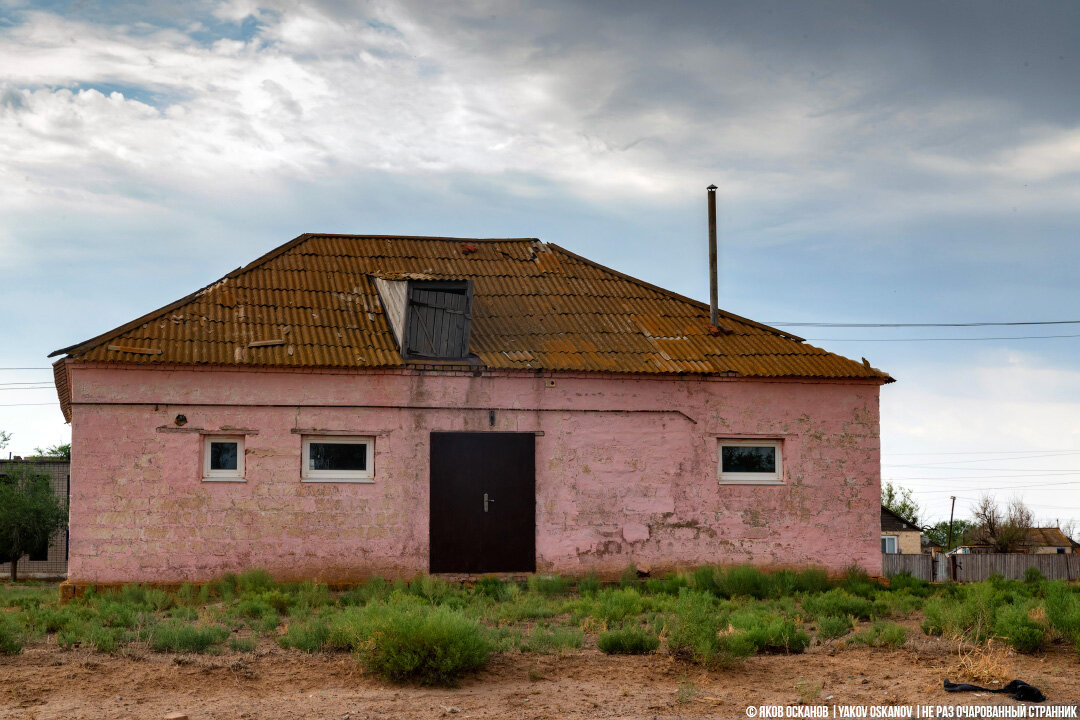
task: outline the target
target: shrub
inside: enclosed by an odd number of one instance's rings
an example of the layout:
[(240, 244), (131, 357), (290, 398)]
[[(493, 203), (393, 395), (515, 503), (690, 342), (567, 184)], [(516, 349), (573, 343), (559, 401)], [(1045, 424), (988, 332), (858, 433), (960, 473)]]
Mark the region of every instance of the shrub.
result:
[(933, 587), (927, 582), (913, 576), (907, 572), (902, 572), (890, 578), (889, 590), (895, 592), (906, 592), (916, 596), (925, 597), (933, 592)]
[(14, 620), (6, 614), (0, 614), (0, 653), (7, 654), (17, 654), (21, 652), (23, 648), (22, 637), (22, 632)]
[(362, 645), (359, 652), (362, 663), (372, 672), (394, 682), (414, 681), (426, 685), (453, 685), (465, 674), (485, 666), (491, 653), (491, 644), (478, 624), (457, 611), (441, 607), (430, 610), (396, 609), (374, 620), (371, 638)]
[(872, 602), (863, 597), (852, 595), (840, 588), (836, 588), (827, 592), (802, 598), (802, 607), (809, 614), (815, 617), (834, 616), (850, 616), (861, 619), (870, 619), (874, 613), (874, 606)]
[(243, 572), (235, 578), (235, 585), (242, 593), (249, 594), (262, 592), (276, 588), (277, 584), (269, 572), (263, 569), (254, 569)]
[(701, 566), (692, 570), (690, 574), (690, 586), (697, 590), (719, 596), (717, 582), (717, 577), (718, 569), (710, 566)]
[(1025, 653), (1035, 653), (1044, 643), (1044, 631), (1043, 627), (1030, 618), (1026, 608), (1019, 605), (1008, 605), (999, 609), (994, 628), (994, 633), (1003, 638), (1018, 652)]
[(843, 637), (852, 631), (852, 622), (850, 617), (830, 616), (824, 616), (818, 620), (817, 627), (819, 638), (826, 639), (833, 639)]
[(224, 573), (213, 586), (219, 596), (224, 600), (231, 601), (236, 597), (239, 588), (237, 576), (233, 573)]
[(339, 596), (338, 601), (341, 605), (350, 606), (365, 605), (371, 602), (384, 599), (391, 593), (391, 587), (382, 577), (374, 576), (361, 585), (355, 587)]
[(531, 592), (547, 596), (562, 595), (566, 594), (569, 590), (570, 586), (570, 582), (559, 575), (533, 575), (528, 578), (528, 588)]
[(1044, 603), (1044, 609), (1051, 627), (1065, 640), (1074, 644), (1080, 653), (1080, 597), (1065, 582), (1055, 581), (1046, 584), (1046, 595)]
[(1025, 571), (1024, 582), (1030, 584), (1038, 584), (1045, 581), (1045, 577), (1039, 568), (1034, 566), (1030, 566)]
[(740, 565), (716, 571), (716, 593), (719, 597), (728, 598), (742, 596), (763, 599), (768, 595), (769, 587), (769, 582), (766, 574), (756, 567), (748, 565)]
[(868, 599), (873, 597), (882, 587), (870, 578), (867, 572), (860, 566), (853, 564), (845, 569), (842, 575), (840, 583), (840, 587), (852, 595), (863, 597)]
[(700, 664), (708, 668), (717, 668), (753, 654), (755, 649), (746, 632), (730, 627), (727, 613), (719, 609), (712, 595), (698, 590), (687, 590), (680, 593), (674, 617), (665, 629), (669, 653)]
[(808, 635), (799, 628), (792, 620), (778, 617), (758, 616), (740, 628), (746, 631), (748, 640), (758, 652), (779, 653), (800, 653), (811, 643)]
[(327, 644), (330, 634), (330, 628), (326, 621), (318, 618), (314, 618), (307, 621), (290, 624), (283, 635), (278, 638), (279, 645), (284, 648), (294, 648), (309, 653), (313, 653), (323, 650)]
[(906, 628), (896, 623), (884, 621), (876, 622), (868, 628), (854, 635), (851, 641), (873, 647), (887, 647), (895, 649), (903, 645), (906, 640), (907, 632)]
[(541, 596), (535, 595), (525, 595), (519, 600), (511, 599), (497, 606), (496, 611), (496, 619), (500, 621), (515, 622), (524, 619), (533, 619), (548, 618), (557, 614), (556, 610), (551, 601)]
[(589, 596), (594, 595), (600, 591), (602, 585), (598, 578), (591, 574), (581, 579), (580, 579), (577, 585), (577, 589), (580, 595), (585, 596)]
[(296, 596), (277, 589), (272, 589), (248, 595), (246, 599), (259, 601), (272, 608), (279, 614), (285, 614), (298, 601)]
[(254, 652), (256, 648), (256, 642), (255, 638), (249, 637), (232, 637), (229, 641), (229, 646), (231, 650), (238, 652)]
[(474, 592), (479, 595), (490, 598), (497, 601), (504, 601), (509, 599), (510, 593), (508, 590), (508, 584), (497, 577), (491, 576), (485, 576), (478, 579), (474, 586)]
[(560, 626), (549, 628), (542, 626), (536, 626), (530, 633), (528, 638), (521, 646), (521, 651), (542, 654), (555, 654), (566, 650), (582, 648), (583, 643), (583, 635), (580, 629)]
[(643, 599), (637, 590), (630, 588), (605, 589), (597, 595), (597, 605), (593, 613), (597, 618), (609, 623), (620, 623), (628, 618), (641, 614), (645, 609)]
[(648, 654), (654, 652), (659, 646), (660, 641), (656, 634), (639, 628), (624, 628), (600, 633), (597, 643), (598, 649), (607, 654)]
[(688, 580), (684, 575), (672, 573), (659, 578), (650, 578), (646, 580), (645, 587), (647, 592), (654, 594), (678, 595), (679, 591), (683, 588), (688, 587)]
[(620, 578), (620, 587), (627, 589), (638, 589), (641, 585), (641, 580), (637, 569), (634, 564), (630, 564), (623, 571)]
[(203, 627), (191, 625), (172, 620), (166, 620), (155, 627), (150, 634), (150, 647), (156, 651), (191, 652), (204, 652), (212, 647), (221, 643), (229, 636), (228, 630), (219, 626), (209, 626)]
[(829, 580), (828, 573), (824, 568), (816, 567), (808, 567), (798, 572), (796, 576), (795, 589), (798, 592), (809, 593), (822, 593), (828, 591), (832, 586)]
[(266, 614), (272, 614), (277, 615), (278, 611), (273, 607), (264, 599), (259, 596), (254, 598), (247, 598), (238, 602), (235, 609), (236, 614), (241, 617), (250, 618), (258, 618)]

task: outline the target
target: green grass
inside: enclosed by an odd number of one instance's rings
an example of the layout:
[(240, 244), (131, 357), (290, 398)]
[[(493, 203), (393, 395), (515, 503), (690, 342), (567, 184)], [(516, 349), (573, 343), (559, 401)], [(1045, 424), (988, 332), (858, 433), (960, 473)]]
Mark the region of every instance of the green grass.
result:
[(1022, 582), (994, 578), (983, 583), (932, 585), (901, 574), (884, 586), (853, 567), (832, 582), (820, 567), (770, 572), (744, 565), (699, 568), (645, 578), (629, 566), (620, 582), (604, 585), (595, 577), (532, 576), (525, 582), (482, 577), (469, 587), (426, 576), (390, 582), (376, 577), (346, 592), (333, 593), (317, 582), (277, 582), (269, 573), (257, 570), (223, 577), (208, 586), (184, 585), (174, 593), (141, 585), (88, 590), (84, 597), (60, 604), (54, 586), (0, 584), (0, 653), (16, 653), (43, 643), (110, 653), (146, 647), (162, 652), (254, 652), (262, 636), (291, 651), (352, 654), (369, 672), (393, 681), (447, 686), (484, 665), (492, 653), (567, 654), (594, 643), (604, 653), (668, 653), (679, 660), (720, 669), (755, 654), (804, 652), (814, 636), (820, 643), (836, 639), (877, 648), (902, 647), (908, 637), (898, 618), (919, 623), (926, 634), (980, 642), (993, 637), (1026, 654), (1063, 641), (1080, 650), (1080, 585), (1029, 574)]
[(521, 645), (521, 651), (540, 654), (556, 654), (582, 648), (584, 635), (580, 629), (562, 626), (547, 627), (539, 624), (529, 632), (528, 637)]
[(609, 654), (649, 654), (656, 651), (659, 647), (660, 643), (659, 637), (654, 633), (640, 628), (622, 628), (601, 632), (598, 637), (597, 646), (600, 651)]
[(229, 636), (229, 632), (226, 628), (218, 626), (208, 626), (204, 627), (185, 624), (174, 620), (167, 620), (156, 626), (150, 633), (150, 647), (156, 651), (185, 652), (201, 653), (209, 651), (224, 642)]
[(309, 653), (319, 652), (326, 648), (330, 637), (330, 625), (324, 620), (317, 617), (306, 621), (293, 623), (288, 626), (285, 633), (278, 638), (279, 645), (284, 648), (292, 648)]
[(873, 647), (882, 647), (895, 649), (903, 645), (907, 638), (907, 630), (902, 625), (887, 621), (879, 621), (874, 623), (868, 628), (852, 636), (852, 642)]
[(9, 616), (9, 613), (4, 613), (0, 618), (0, 653), (5, 654), (17, 654), (23, 651), (23, 644), (22, 640), (23, 632), (15, 618)]

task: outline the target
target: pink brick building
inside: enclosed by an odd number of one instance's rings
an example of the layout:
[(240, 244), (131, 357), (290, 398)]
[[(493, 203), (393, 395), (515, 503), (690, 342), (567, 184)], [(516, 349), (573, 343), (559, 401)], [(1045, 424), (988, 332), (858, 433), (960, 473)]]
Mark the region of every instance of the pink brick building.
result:
[(880, 572), (878, 388), (892, 379), (881, 371), (808, 345), (797, 337), (727, 313), (713, 329), (706, 305), (639, 281), (540, 241), (304, 235), (184, 299), (64, 351), (55, 366), (61, 403), (73, 429), (69, 579), (73, 582), (196, 581), (259, 566), (279, 577), (347, 581), (377, 574), (520, 572), (617, 573), (631, 563), (657, 570), (709, 563), (820, 564), (836, 571), (852, 563)]

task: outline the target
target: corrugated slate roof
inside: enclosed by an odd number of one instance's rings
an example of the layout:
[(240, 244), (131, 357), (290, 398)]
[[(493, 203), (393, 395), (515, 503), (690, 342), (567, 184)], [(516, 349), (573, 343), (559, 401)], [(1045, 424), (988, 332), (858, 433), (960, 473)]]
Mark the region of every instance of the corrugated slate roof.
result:
[(83, 361), (146, 364), (196, 364), (303, 367), (374, 368), (404, 366), (371, 277), (465, 279), (475, 281), (471, 350), (488, 368), (631, 373), (719, 373), (753, 377), (862, 378), (890, 382), (888, 374), (802, 342), (797, 336), (721, 311), (721, 334), (710, 334), (707, 305), (654, 286), (535, 239), (466, 239), (304, 234), (191, 295), (107, 333), (56, 352)]

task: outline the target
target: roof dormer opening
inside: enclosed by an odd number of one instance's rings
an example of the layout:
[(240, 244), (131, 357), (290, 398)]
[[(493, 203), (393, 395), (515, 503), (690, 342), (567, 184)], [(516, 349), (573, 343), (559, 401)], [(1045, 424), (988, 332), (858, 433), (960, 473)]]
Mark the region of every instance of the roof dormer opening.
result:
[(463, 360), (469, 356), (469, 345), (473, 291), (472, 280), (439, 280), (413, 279), (393, 280), (376, 277), (375, 282), (404, 360)]

